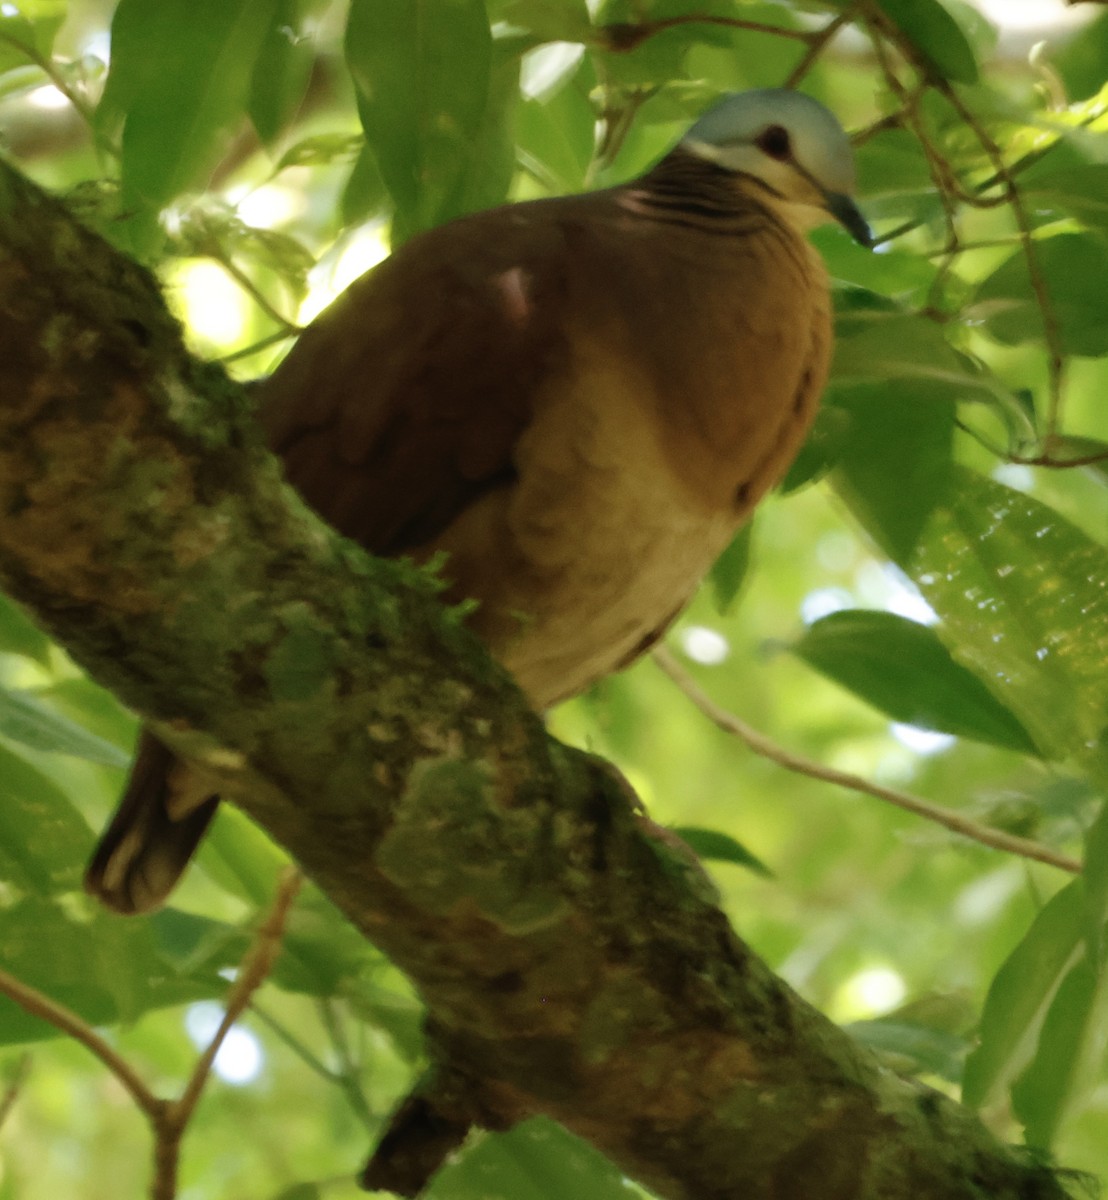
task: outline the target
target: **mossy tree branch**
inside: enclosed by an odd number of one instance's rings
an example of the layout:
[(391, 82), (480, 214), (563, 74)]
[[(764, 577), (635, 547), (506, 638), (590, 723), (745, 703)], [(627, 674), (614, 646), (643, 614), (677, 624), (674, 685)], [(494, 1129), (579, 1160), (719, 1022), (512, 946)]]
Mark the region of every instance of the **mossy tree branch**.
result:
[[(191, 360), (150, 276), (73, 222), (62, 207), (0, 166), (0, 582), (95, 676), (219, 779), (219, 786), (288, 849), (354, 924), (411, 975), (426, 1002), (437, 1069), (402, 1112), (387, 1140), (395, 1177), (411, 1192), (470, 1122), (501, 1127), (533, 1112), (552, 1114), (665, 1197), (820, 1200), (1062, 1197), (1062, 1187), (945, 1098), (892, 1075), (784, 985), (734, 937), (697, 865), (641, 817), (625, 784), (606, 764), (551, 740), (508, 679), (437, 600), (433, 580), (405, 564), (372, 560), (332, 532), (298, 502), (258, 440), (243, 393), (217, 370)], [(389, 1163), (378, 1160), (369, 1177), (389, 1178)]]

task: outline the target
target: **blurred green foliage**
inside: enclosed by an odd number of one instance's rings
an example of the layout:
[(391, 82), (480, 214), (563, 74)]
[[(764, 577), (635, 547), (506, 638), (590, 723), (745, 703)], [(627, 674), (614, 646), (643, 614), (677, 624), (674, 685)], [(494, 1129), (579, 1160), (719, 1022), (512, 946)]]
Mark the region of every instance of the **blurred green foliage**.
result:
[[(161, 272), (202, 348), (230, 355), (243, 378), (266, 370), (311, 296), (339, 274), (360, 225), (393, 242), (476, 207), (624, 181), (656, 160), (718, 92), (793, 81), (831, 105), (856, 132), (861, 204), (884, 239), (872, 255), (832, 228), (815, 235), (836, 283), (838, 349), (824, 410), (807, 449), (670, 637), (714, 699), (787, 747), (1069, 852), (1090, 854), (1084, 878), (1000, 855), (886, 806), (759, 760), (710, 724), (649, 660), (552, 714), (554, 732), (612, 758), (640, 790), (655, 819), (689, 831), (742, 935), (790, 982), (899, 1068), (966, 1097), (998, 1131), (1108, 1181), (1105, 965), (1108, 865), (1103, 799), (1108, 773), (1108, 413), (1108, 135), (1108, 15), (1051, 42), (1028, 63), (964, 0), (774, 3), (712, 0), (19, 0), (0, 5), (0, 147), (117, 243)], [(284, 855), (235, 811), (223, 813), (172, 908), (141, 922), (100, 914), (78, 891), (81, 864), (121, 785), (135, 723), (8, 603), (0, 599), (0, 965), (95, 1023), (156, 1087), (176, 1091), (194, 1059), (184, 1017), (222, 994)], [(297, 905), (277, 968), (244, 1022), (261, 1057), (237, 1085), (233, 1065), (202, 1102), (187, 1142), (182, 1195), (343, 1198), (375, 1131), (421, 1067), (418, 1002), (395, 971), (310, 889)], [(86, 1052), (0, 999), (0, 1092), (15, 1079), (0, 1134), (0, 1200), (141, 1195), (148, 1175), (146, 1131), (116, 1083)], [(441, 1199), (626, 1196), (628, 1188), (600, 1157), (545, 1121), (475, 1142), (433, 1184)], [(239, 301), (233, 330), (200, 328), (214, 301), (188, 269), (210, 260)]]

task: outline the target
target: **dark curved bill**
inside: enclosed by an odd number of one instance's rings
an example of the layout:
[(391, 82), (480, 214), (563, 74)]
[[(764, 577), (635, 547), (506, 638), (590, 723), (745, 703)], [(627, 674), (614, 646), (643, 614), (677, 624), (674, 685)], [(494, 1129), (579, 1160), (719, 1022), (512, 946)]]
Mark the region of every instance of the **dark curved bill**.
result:
[(874, 239), (872, 232), (854, 201), (847, 195), (830, 191), (825, 193), (826, 209), (841, 223), (858, 243), (867, 248), (872, 247)]

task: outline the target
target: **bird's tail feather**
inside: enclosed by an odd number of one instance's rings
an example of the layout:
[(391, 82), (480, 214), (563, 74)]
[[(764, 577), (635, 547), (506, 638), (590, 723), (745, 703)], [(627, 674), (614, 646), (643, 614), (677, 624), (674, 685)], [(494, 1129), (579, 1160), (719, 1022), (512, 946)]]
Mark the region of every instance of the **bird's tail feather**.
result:
[(172, 752), (148, 732), (143, 730), (127, 786), (111, 824), (100, 839), (85, 876), (85, 889), (110, 908), (124, 914), (145, 912), (160, 906), (182, 874), (218, 807), (219, 795), (210, 795), (177, 819), (172, 816), (172, 777), (178, 761)]

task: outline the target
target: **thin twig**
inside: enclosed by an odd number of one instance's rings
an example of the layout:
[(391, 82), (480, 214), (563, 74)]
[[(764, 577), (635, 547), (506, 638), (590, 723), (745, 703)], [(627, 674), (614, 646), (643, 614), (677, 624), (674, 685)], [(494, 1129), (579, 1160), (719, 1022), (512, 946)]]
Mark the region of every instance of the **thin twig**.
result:
[(278, 311), (265, 295), (241, 268), (228, 256), (221, 254), (211, 255), (241, 288), (245, 291), (268, 317), (281, 327), (281, 336), (290, 336), (302, 332), (301, 327)]
[(111, 1045), (78, 1015), (31, 986), (25, 984), (0, 968), (0, 991), (29, 1013), (47, 1022), (83, 1045), (103, 1063), (119, 1081), (142, 1111), (153, 1120), (159, 1118), (163, 1103), (146, 1085), (129, 1064)]
[(615, 52), (625, 52), (635, 49), (644, 41), (669, 29), (690, 24), (705, 24), (737, 29), (809, 43), (816, 41), (822, 31), (798, 30), (742, 18), (696, 14), (686, 14), (653, 21), (637, 23), (613, 23), (598, 27), (604, 49)]
[(1032, 840), (1011, 835), (980, 824), (952, 811), (932, 804), (918, 797), (879, 785), (854, 774), (837, 770), (787, 750), (748, 725), (736, 715), (716, 704), (698, 685), (667, 648), (661, 646), (652, 653), (658, 665), (711, 721), (724, 731), (738, 738), (753, 752), (799, 774), (873, 796), (942, 826), (955, 833), (995, 849), (1044, 863), (1075, 874), (1080, 874), (1083, 868), (1079, 861)]
[(937, 80), (935, 86), (954, 108), (967, 126), (971, 129), (990, 160), (997, 178), (1004, 186), (1003, 198), (1010, 204), (1018, 228), (1032, 288), (1035, 293), (1042, 318), (1048, 355), (1049, 383), (1048, 414), (1044, 442), (1048, 449), (1057, 435), (1061, 419), (1065, 365), (1065, 355), (1060, 328), (1033, 236), (1033, 227), (1021, 194), (1009, 170), (999, 146), (965, 103), (954, 87), (944, 80)]
[(302, 876), (295, 868), (287, 867), (282, 871), (274, 900), (240, 966), (227, 1000), (224, 1016), (217, 1031), (197, 1062), (183, 1093), (171, 1106), (173, 1118), (183, 1126), (189, 1119), (209, 1076), (213, 1062), (227, 1034), (246, 1008), (252, 996), (270, 972), (280, 951), (284, 929), (290, 909), (302, 884)]
[(807, 49), (782, 86), (786, 88), (795, 88), (812, 67), (819, 56), (842, 27), (854, 19), (855, 7), (850, 6), (837, 15), (814, 36), (809, 41)]

